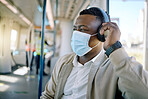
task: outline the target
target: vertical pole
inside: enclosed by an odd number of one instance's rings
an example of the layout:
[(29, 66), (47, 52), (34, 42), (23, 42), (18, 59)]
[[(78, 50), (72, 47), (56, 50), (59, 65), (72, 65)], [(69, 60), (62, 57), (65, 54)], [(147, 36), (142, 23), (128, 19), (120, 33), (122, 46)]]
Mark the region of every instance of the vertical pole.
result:
[(148, 55), (148, 0), (145, 0), (145, 11), (144, 15), (145, 13), (144, 20), (144, 69), (148, 71), (148, 63), (147, 59)]
[(42, 21), (42, 25), (41, 38), (41, 49), (40, 62), (40, 67), (39, 71), (40, 69), (39, 76), (39, 82), (38, 95), (38, 99), (40, 99), (41, 94), (42, 90), (42, 86), (43, 72), (44, 58), (43, 51), (44, 51), (43, 47), (44, 49), (44, 35), (45, 25), (46, 11), (46, 0), (44, 0), (43, 3), (43, 10)]
[(56, 47), (55, 49), (56, 36), (56, 22), (58, 14), (58, 0), (56, 0), (56, 20), (54, 20), (54, 32), (53, 30), (54, 35), (53, 42), (54, 42), (53, 47), (53, 53), (52, 57), (56, 56), (55, 55), (55, 53)]
[(56, 48), (55, 48), (56, 36), (56, 20), (54, 20), (54, 29), (53, 33), (54, 33), (53, 46), (53, 56), (52, 57), (56, 56), (55, 55), (55, 52)]
[(109, 15), (109, 0), (107, 0), (107, 11)]

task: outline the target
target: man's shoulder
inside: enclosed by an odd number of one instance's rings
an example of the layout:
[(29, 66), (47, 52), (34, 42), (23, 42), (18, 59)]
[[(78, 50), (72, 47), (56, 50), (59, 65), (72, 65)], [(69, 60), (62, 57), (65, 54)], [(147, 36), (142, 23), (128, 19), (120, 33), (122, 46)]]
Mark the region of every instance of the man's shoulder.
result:
[(55, 66), (56, 74), (60, 74), (60, 73), (62, 69), (62, 68), (66, 66), (66, 64), (72, 63), (75, 55), (77, 54), (73, 53), (70, 53), (68, 54), (67, 54), (59, 58), (58, 61), (57, 61)]
[(59, 62), (66, 63), (74, 62), (73, 61), (73, 60), (76, 54), (73, 52), (68, 54), (67, 54), (59, 58)]

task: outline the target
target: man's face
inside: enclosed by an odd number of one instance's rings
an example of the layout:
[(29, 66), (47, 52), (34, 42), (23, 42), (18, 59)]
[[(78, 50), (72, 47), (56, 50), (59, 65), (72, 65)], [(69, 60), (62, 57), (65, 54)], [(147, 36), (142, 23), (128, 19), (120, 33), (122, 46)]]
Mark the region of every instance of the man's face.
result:
[[(75, 30), (85, 33), (92, 35), (97, 33), (98, 28), (101, 24), (101, 20), (100, 22), (97, 18), (96, 20), (96, 16), (90, 15), (80, 15), (77, 19), (75, 24), (73, 30)], [(95, 46), (96, 42), (95, 44), (96, 39), (98, 43), (98, 41), (97, 36), (93, 36), (90, 38), (89, 45), (91, 47)]]
[(91, 35), (96, 33), (98, 28), (98, 27), (101, 23), (97, 18), (96, 20), (96, 16), (90, 15), (81, 15), (77, 18), (76, 22), (74, 26), (74, 30), (75, 30), (86, 33), (91, 34)]

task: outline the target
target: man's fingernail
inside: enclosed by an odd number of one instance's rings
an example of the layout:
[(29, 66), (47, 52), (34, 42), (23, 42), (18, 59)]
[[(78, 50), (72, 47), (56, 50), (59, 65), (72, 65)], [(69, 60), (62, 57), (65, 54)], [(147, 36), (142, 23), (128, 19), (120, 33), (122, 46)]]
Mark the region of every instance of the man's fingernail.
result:
[(108, 23), (106, 23), (101, 24), (104, 25)]

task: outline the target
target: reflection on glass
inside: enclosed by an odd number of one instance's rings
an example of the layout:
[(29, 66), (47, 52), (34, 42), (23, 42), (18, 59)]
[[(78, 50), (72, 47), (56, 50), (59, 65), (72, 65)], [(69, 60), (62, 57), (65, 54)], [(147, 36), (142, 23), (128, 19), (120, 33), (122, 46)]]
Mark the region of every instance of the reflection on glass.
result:
[(23, 75), (27, 74), (28, 70), (26, 66), (25, 66), (23, 67), (22, 67), (13, 72), (13, 74), (19, 75)]
[(9, 87), (9, 86), (3, 83), (0, 83), (0, 92), (2, 92), (6, 91)]
[(8, 82), (12, 83), (16, 83), (14, 82), (18, 81), (18, 78), (10, 76), (2, 75), (0, 75), (0, 81)]

